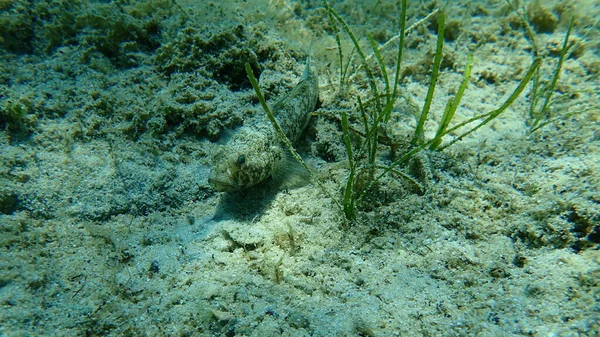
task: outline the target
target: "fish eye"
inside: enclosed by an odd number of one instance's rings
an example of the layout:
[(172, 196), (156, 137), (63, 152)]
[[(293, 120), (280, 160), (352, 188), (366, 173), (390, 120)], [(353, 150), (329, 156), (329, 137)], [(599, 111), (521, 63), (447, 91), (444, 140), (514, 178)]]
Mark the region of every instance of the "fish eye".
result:
[(242, 166), (246, 161), (245, 155), (242, 155), (238, 156), (237, 160), (237, 164), (238, 166)]

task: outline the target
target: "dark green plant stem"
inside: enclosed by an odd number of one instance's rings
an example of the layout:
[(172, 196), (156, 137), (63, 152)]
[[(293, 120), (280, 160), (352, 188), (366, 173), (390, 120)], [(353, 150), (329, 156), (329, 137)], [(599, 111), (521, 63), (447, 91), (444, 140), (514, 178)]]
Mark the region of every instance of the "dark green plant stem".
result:
[[(519, 9), (516, 0), (514, 3), (507, 0), (505, 1), (513, 10), (517, 15), (525, 28), (526, 33), (529, 40), (532, 46), (532, 51), (534, 55), (534, 58), (540, 57), (540, 50), (538, 46), (536, 34), (530, 24), (528, 19), (524, 13)], [(540, 68), (542, 67), (538, 67), (532, 79), (532, 88), (530, 94), (531, 100), (530, 98), (529, 117), (530, 119), (534, 119), (536, 107), (537, 107), (540, 96), (539, 92), (540, 88), (540, 75), (541, 77)]]
[(515, 101), (525, 88), (530, 81), (541, 62), (541, 58), (536, 58), (530, 66), (525, 75), (521, 80), (518, 86), (502, 105), (501, 107), (490, 112), (473, 117), (447, 130), (444, 134), (448, 134), (472, 122), (483, 119), (479, 124), (451, 141), (447, 144), (439, 148), (440, 151), (450, 146), (456, 142), (463, 139), (466, 136), (482, 127), (497, 117), (503, 112)]
[[(400, 79), (400, 71), (402, 62), (403, 54), (403, 50), (405, 38), (406, 24), (406, 20), (407, 0), (402, 0), (401, 5), (400, 31), (400, 37), (397, 55), (395, 76), (393, 89), (392, 93), (393, 101), (398, 97), (397, 95), (398, 91), (397, 90)], [(391, 116), (392, 107), (386, 106), (385, 116), (385, 121), (388, 122)]]
[(346, 111), (342, 109), (342, 128), (347, 155), (349, 163), (350, 174), (347, 179), (342, 203), (343, 209), (346, 219), (354, 219), (355, 215), (355, 206), (354, 185), (356, 169), (349, 130), (348, 125), (348, 119)]
[(360, 97), (357, 97), (358, 105), (364, 120), (365, 126), (365, 141), (361, 147), (358, 153), (363, 153), (365, 146), (367, 150), (368, 160), (369, 165), (375, 162), (376, 157), (378, 128), (377, 119), (370, 118), (375, 121), (373, 125), (369, 125), (365, 108), (363, 103)]
[[(484, 119), (481, 123), (439, 149), (440, 151), (450, 146), (467, 135), (473, 132), (497, 117), (513, 103), (522, 92), (530, 81), (535, 71), (541, 62), (541, 58), (536, 58), (531, 65), (523, 78), (517, 87), (501, 107), (490, 112), (476, 116), (447, 130), (444, 135), (454, 131), (459, 128), (478, 120)], [(367, 194), (370, 189), (374, 187), (377, 182), (387, 174), (393, 171), (398, 166), (407, 162), (415, 155), (432, 144), (435, 138), (424, 143), (423, 144), (408, 151), (398, 159), (391, 164), (373, 179), (361, 193), (358, 198), (355, 204), (359, 205)]]
[(442, 11), (439, 16), (438, 21), (438, 30), (436, 54), (435, 55), (432, 73), (431, 75), (429, 88), (426, 97), (422, 112), (418, 121), (413, 138), (410, 143), (414, 146), (423, 144), (424, 140), (424, 126), (428, 116), (437, 82), (443, 52), (445, 17), (445, 13)]
[(385, 86), (386, 98), (386, 105), (390, 103), (388, 102), (394, 98), (391, 95), (389, 78), (385, 64), (382, 57), (377, 43), (369, 33), (367, 36), (372, 48), (377, 61), (379, 65), (384, 82)]
[(504, 0), (512, 9), (517, 15), (520, 19), (525, 28), (526, 33), (533, 47), (534, 59), (541, 55), (539, 55), (539, 49), (537, 45), (536, 35), (528, 20), (523, 13), (519, 10), (518, 5), (519, 1), (512, 2), (508, 0)]
[[(335, 37), (336, 42), (338, 50), (339, 65), (340, 71), (340, 88), (345, 88), (345, 79), (346, 75), (347, 67), (344, 70), (343, 61), (343, 52), (341, 42), (340, 32), (335, 19), (329, 10), (327, 11), (329, 19), (334, 31)], [(326, 2), (326, 6), (328, 6)]]
[[(283, 143), (284, 143), (288, 150), (293, 156), (309, 174), (311, 177), (315, 177), (312, 171), (297, 152), (283, 130), (282, 130), (273, 113), (267, 104), (260, 90), (257, 80), (254, 75), (251, 67), (249, 63), (245, 63), (245, 70), (255, 92), (261, 104), (263, 109), (267, 115), (269, 120)], [(336, 198), (332, 197), (328, 191), (319, 179), (315, 179), (316, 182), (326, 195), (333, 200), (340, 209), (344, 209)]]
[(429, 148), (431, 150), (436, 150), (439, 145), (441, 144), (443, 135), (445, 134), (446, 130), (454, 116), (457, 109), (463, 96), (470, 79), (473, 57), (473, 53), (469, 54), (465, 71), (463, 75), (463, 80), (460, 85), (457, 94), (452, 98), (448, 101), (445, 109), (439, 126), (435, 136)]
[[(386, 122), (390, 119), (392, 110), (398, 95), (398, 84), (400, 76), (406, 27), (406, 16), (407, 0), (401, 0), (400, 35), (393, 88), (378, 45), (369, 34), (368, 38), (381, 71), (381, 75), (385, 85), (385, 102), (383, 110), (380, 101), (381, 97), (378, 91), (374, 76), (367, 64), (367, 60), (363, 51), (360, 46), (356, 37), (347, 24), (339, 14), (324, 1), (330, 20), (335, 17), (352, 41), (355, 49), (360, 57), (367, 76), (375, 104), (375, 109), (370, 113), (366, 113), (366, 108), (360, 97), (357, 97), (358, 105), (360, 110), (365, 131), (364, 140), (358, 152), (360, 154), (366, 150), (368, 179), (374, 179), (378, 167), (375, 164), (379, 144), (378, 139), (381, 124)], [(357, 192), (355, 186), (359, 164), (356, 160), (350, 137), (348, 115), (344, 110), (342, 116), (342, 128), (346, 150), (349, 159), (350, 173), (344, 191), (344, 195), (342, 203), (346, 219), (352, 219), (356, 216)], [(401, 172), (391, 171), (402, 177), (406, 177)], [(336, 41), (340, 49), (339, 35), (336, 35)], [(346, 77), (341, 67), (341, 76)]]
[(542, 119), (549, 118), (549, 113), (548, 109), (557, 83), (566, 57), (570, 48), (568, 44), (570, 35), (574, 24), (574, 17), (572, 17), (564, 39), (559, 59), (553, 74), (552, 80), (551, 81), (546, 89), (546, 94), (541, 109), (535, 113), (534, 120), (531, 126), (531, 133), (539, 129), (538, 125)]
[(248, 77), (259, 100), (271, 123), (279, 136), (283, 142), (290, 152), (299, 163), (310, 173), (312, 173), (308, 166), (304, 162), (301, 157), (295, 150), (291, 142), (287, 137), (284, 132), (281, 128), (271, 110), (268, 106), (261, 92), (257, 81), (254, 75), (251, 67), (249, 63), (245, 63), (245, 66)]
[(379, 103), (379, 94), (373, 73), (368, 66), (367, 62), (366, 57), (356, 37), (344, 19), (331, 7), (329, 5), (326, 0), (323, 0), (324, 3), (328, 12), (335, 17), (342, 26), (343, 29), (350, 38), (356, 50), (360, 57), (369, 81), (369, 85), (373, 94), (376, 100), (377, 109), (380, 110)]

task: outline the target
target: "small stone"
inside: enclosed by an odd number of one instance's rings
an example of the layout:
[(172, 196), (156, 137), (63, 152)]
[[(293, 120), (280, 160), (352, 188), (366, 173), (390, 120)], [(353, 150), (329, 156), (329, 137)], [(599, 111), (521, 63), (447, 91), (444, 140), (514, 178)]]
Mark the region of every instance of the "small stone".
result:
[(229, 313), (229, 312), (217, 310), (215, 309), (211, 309), (211, 313), (218, 321), (223, 322), (229, 321), (234, 319), (234, 318), (233, 314)]

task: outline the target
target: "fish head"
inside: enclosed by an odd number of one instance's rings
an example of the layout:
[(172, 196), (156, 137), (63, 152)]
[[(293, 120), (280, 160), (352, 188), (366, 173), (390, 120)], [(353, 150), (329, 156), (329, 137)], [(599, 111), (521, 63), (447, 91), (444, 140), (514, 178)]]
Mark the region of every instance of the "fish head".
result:
[(275, 169), (279, 167), (284, 158), (283, 151), (280, 146), (271, 144), (267, 141), (261, 141), (260, 136), (249, 141), (237, 142), (221, 147), (214, 152), (213, 159), (213, 166), (210, 172), (208, 182), (214, 190), (224, 192), (241, 190), (255, 185), (273, 175)]

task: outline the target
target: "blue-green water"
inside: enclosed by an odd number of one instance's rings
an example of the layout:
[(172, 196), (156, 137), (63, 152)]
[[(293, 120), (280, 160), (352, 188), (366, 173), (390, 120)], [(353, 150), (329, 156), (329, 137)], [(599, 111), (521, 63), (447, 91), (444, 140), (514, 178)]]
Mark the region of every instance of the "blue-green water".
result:
[[(377, 119), (392, 91), (396, 72), (401, 10), (397, 1), (329, 2), (339, 19), (319, 1), (177, 1), (0, 1), (0, 336), (159, 336), (438, 336), (475, 335), (594, 336), (599, 333), (600, 149), (598, 4), (592, 1), (548, 2), (525, 1), (512, 8), (506, 1), (408, 2), (405, 40), (396, 101), (388, 118)], [(270, 106), (298, 84), (309, 51), (319, 76), (320, 98), (310, 124), (294, 146), (313, 172), (309, 184), (285, 185), (275, 178), (251, 189), (228, 194), (215, 192), (207, 182), (214, 152), (241, 127), (263, 118), (263, 111), (247, 77), (244, 64), (249, 63)], [(423, 145), (435, 137), (448, 103), (457, 95), (471, 53), (474, 59), (462, 99), (448, 128), (483, 117), (443, 136), (442, 145), (456, 143), (438, 152)], [(437, 83), (421, 141), (411, 143), (426, 99), (435, 60), (439, 15), (446, 15), (443, 52)], [(538, 55), (539, 71), (505, 111), (476, 131), (460, 137), (508, 101)], [(355, 206), (356, 217), (348, 221), (342, 204), (349, 177), (354, 177), (352, 193), (365, 196)], [(424, 148), (405, 162), (400, 158), (420, 145)], [(369, 186), (386, 168), (401, 161), (394, 169)], [(531, 131), (538, 114), (544, 127)], [(574, 24), (562, 54), (571, 17)], [(345, 134), (342, 119), (344, 114), (349, 118)], [(347, 139), (354, 152), (349, 161)], [(283, 180), (296, 174), (289, 170)]]

